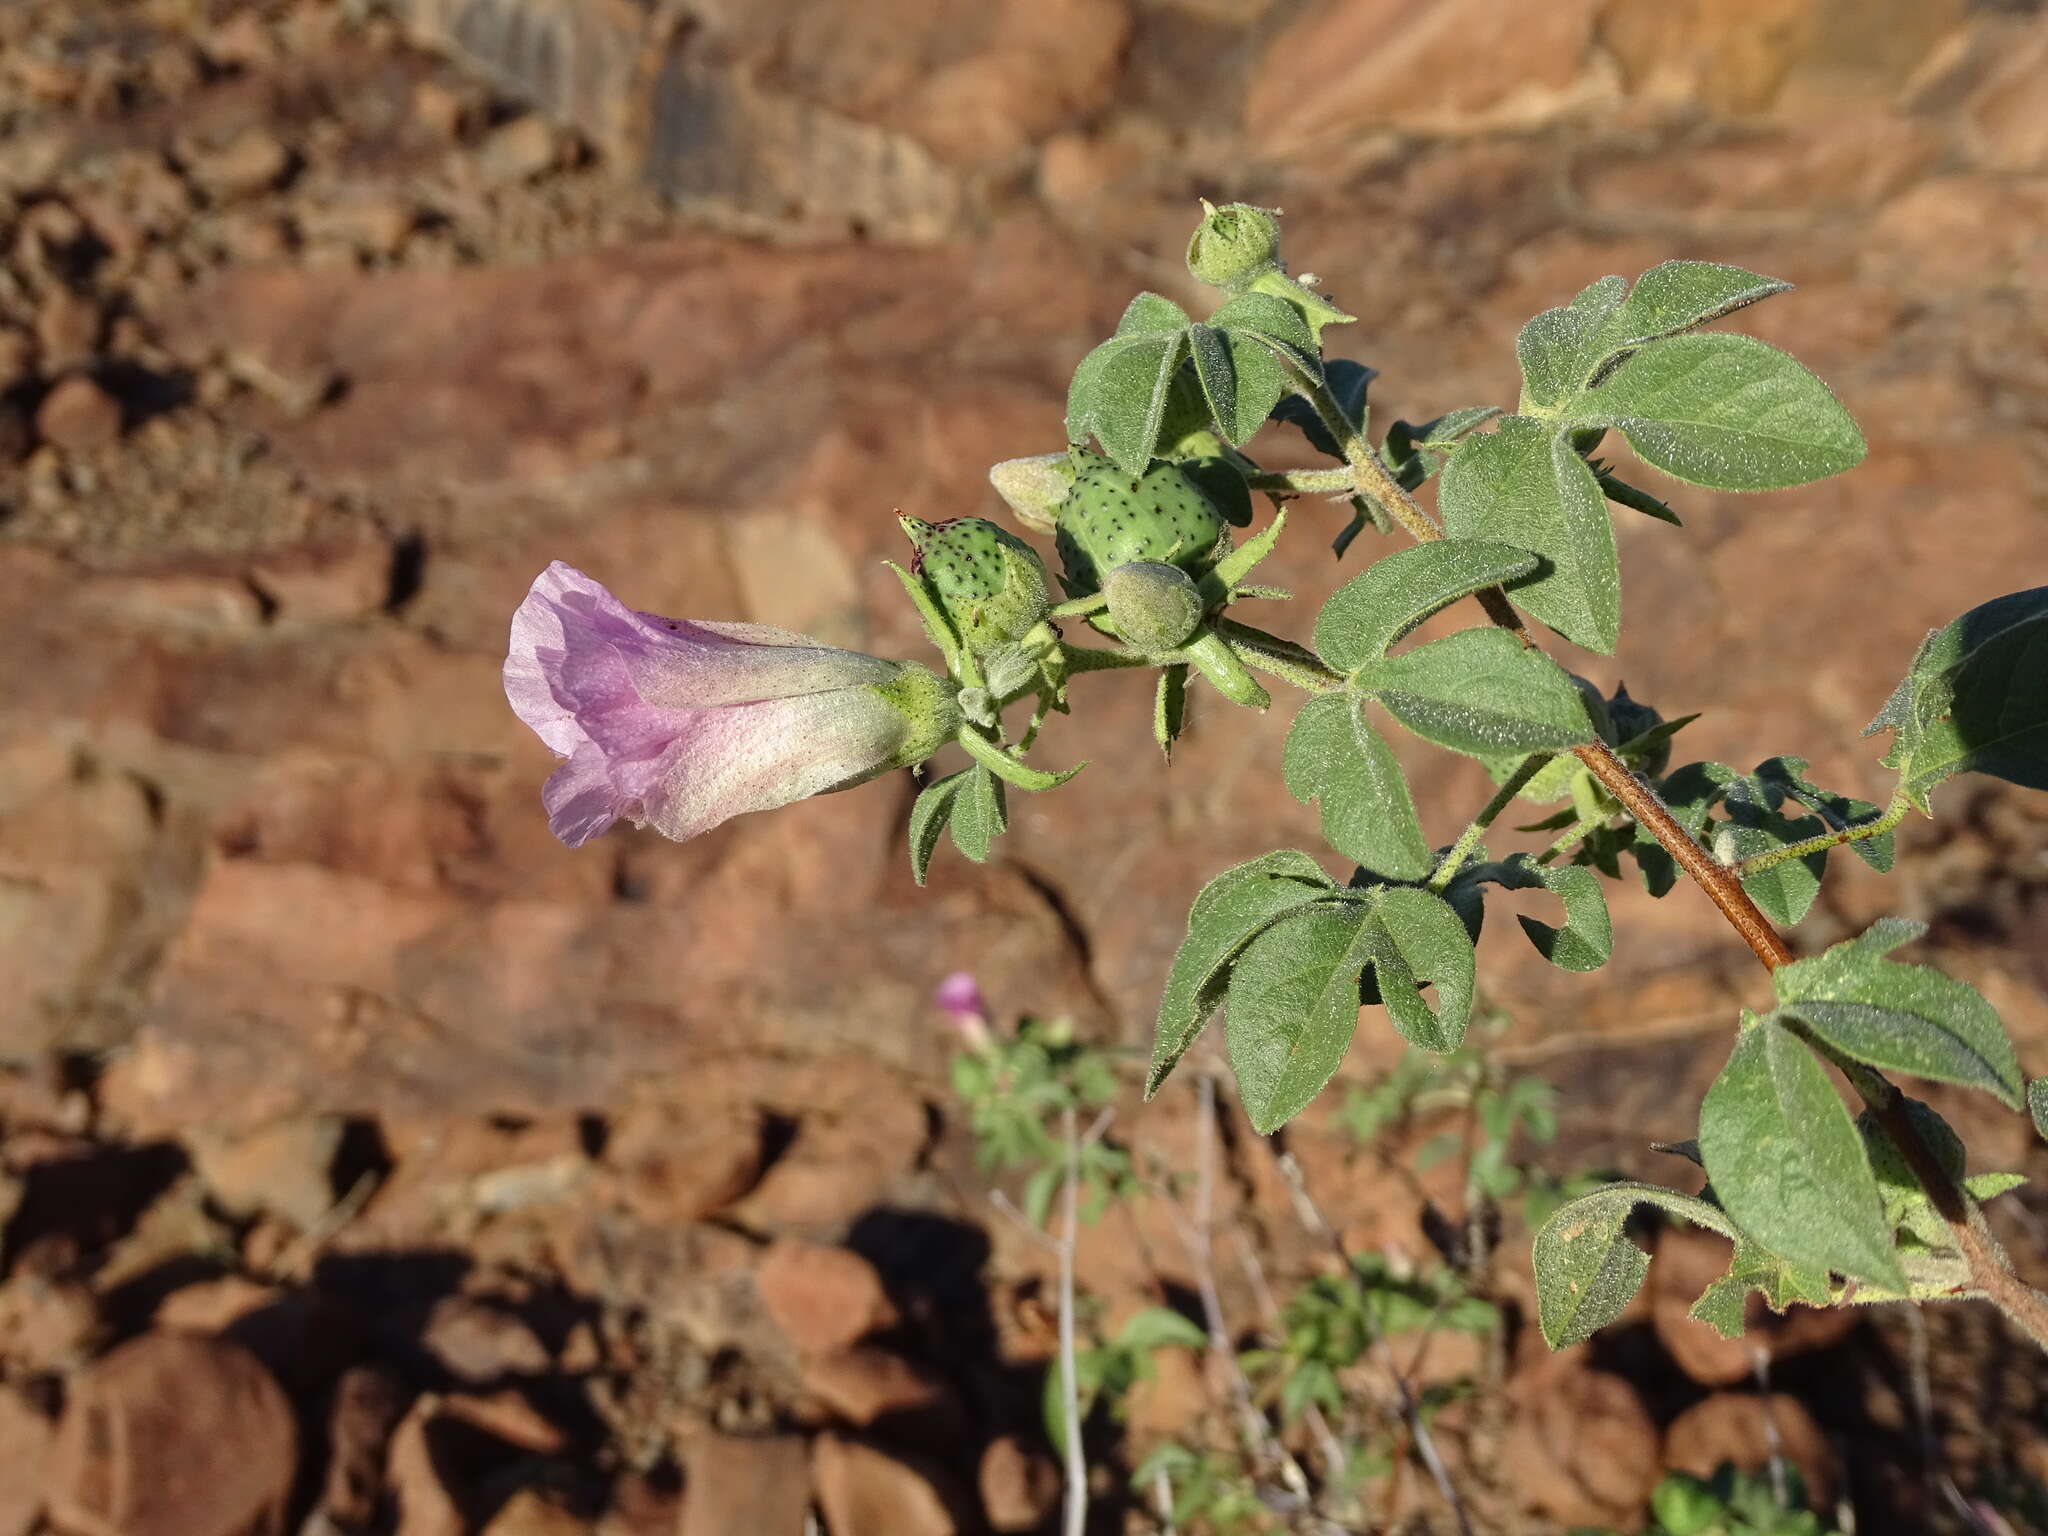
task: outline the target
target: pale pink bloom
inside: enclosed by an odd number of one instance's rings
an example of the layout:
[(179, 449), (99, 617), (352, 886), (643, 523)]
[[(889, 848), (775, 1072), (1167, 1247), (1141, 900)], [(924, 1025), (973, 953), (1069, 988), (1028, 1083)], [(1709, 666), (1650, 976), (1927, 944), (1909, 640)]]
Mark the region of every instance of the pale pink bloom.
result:
[(958, 723), (950, 695), (926, 669), (834, 648), (798, 634), (762, 625), (670, 619), (629, 609), (599, 583), (558, 560), (539, 577), (513, 617), (503, 684), (514, 712), (565, 762), (547, 781), (542, 794), (552, 832), (572, 848), (604, 832), (622, 817), (680, 841), (697, 835), (740, 813), (771, 808), (855, 784), (929, 756)]
[(970, 971), (956, 971), (945, 977), (935, 991), (934, 1000), (969, 1046), (978, 1048), (989, 1041), (989, 1017), (986, 1003), (976, 978)]

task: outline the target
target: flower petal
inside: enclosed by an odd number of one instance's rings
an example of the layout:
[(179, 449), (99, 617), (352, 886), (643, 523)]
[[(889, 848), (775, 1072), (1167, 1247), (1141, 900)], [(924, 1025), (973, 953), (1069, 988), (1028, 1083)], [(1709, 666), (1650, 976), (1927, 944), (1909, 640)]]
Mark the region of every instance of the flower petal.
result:
[(852, 688), (689, 713), (683, 732), (665, 759), (661, 786), (647, 797), (644, 820), (670, 839), (685, 840), (743, 812), (775, 808), (813, 795), (858, 784), (880, 773), (911, 731), (907, 718), (868, 688)]

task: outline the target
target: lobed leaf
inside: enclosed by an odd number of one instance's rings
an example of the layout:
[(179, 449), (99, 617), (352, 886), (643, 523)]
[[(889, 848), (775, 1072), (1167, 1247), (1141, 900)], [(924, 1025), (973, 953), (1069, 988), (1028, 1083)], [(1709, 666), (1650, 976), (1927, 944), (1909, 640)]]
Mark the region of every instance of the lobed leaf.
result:
[(1555, 1350), (1583, 1342), (1620, 1315), (1637, 1293), (1648, 1270), (1648, 1255), (1626, 1235), (1625, 1226), (1636, 1206), (1650, 1203), (1731, 1238), (1738, 1234), (1723, 1213), (1705, 1201), (1648, 1184), (1624, 1182), (1605, 1187), (1562, 1206), (1537, 1233), (1532, 1252), (1538, 1296), (1538, 1322), (1546, 1342)]
[(1925, 966), (1885, 960), (1885, 951), (1925, 930), (1921, 925), (1886, 919), (1859, 938), (1836, 944), (1820, 955), (1783, 966), (1772, 974), (1782, 1013), (1798, 1019), (1819, 1038), (1851, 1058), (1881, 1069), (1981, 1089), (2016, 1110), (2021, 1107), (2025, 1089), (2016, 1054), (1993, 1007), (1973, 987)]
[(1616, 351), (1701, 325), (1791, 288), (1791, 284), (1730, 265), (1688, 260), (1670, 260), (1651, 268), (1638, 277), (1625, 299), (1610, 315), (1601, 336), (1606, 345)]
[[(1462, 1042), (1469, 1022), (1474, 993), (1476, 960), (1473, 940), (1460, 916), (1441, 896), (1417, 887), (1392, 887), (1383, 891), (1373, 904), (1365, 935), (1380, 998), (1398, 1032), (1413, 1044), (1439, 1054), (1455, 1051)], [(1434, 1008), (1419, 992), (1423, 984), (1433, 985), (1436, 999)]]
[(1627, 280), (1617, 275), (1608, 275), (1587, 286), (1567, 305), (1547, 310), (1532, 318), (1518, 335), (1516, 349), (1523, 376), (1523, 408), (1555, 408), (1574, 398), (1585, 386), (1608, 350), (1605, 341), (1607, 322), (1626, 294)]
[(1565, 671), (1539, 652), (1526, 647), (1505, 631), (1488, 628), (1467, 630), (1393, 656), (1366, 663), (1352, 676), (1354, 690), (1373, 696), (1407, 729), (1437, 744), (1478, 757), (1557, 749), (1588, 743), (1596, 736), (1582, 696)]
[(1288, 375), (1269, 347), (1252, 335), (1196, 323), (1186, 333), (1197, 376), (1220, 435), (1233, 446), (1242, 444), (1260, 429), (1288, 389)]
[(1511, 545), (1477, 539), (1451, 538), (1410, 546), (1389, 554), (1343, 585), (1328, 599), (1315, 624), (1314, 646), (1326, 665), (1345, 674), (1384, 655), (1388, 648), (1439, 610), (1466, 596), (1531, 574), (1540, 563), (1535, 555)]
[(1466, 440), (1444, 469), (1438, 505), (1448, 532), (1458, 538), (1499, 542), (1536, 553), (1544, 563), (1510, 589), (1514, 602), (1569, 640), (1603, 654), (1612, 652), (1620, 627), (1619, 564), (1605, 498), (1589, 466), (1555, 427), (1523, 414), (1504, 418), (1494, 432)]
[(1204, 886), (1190, 909), (1187, 933), (1175, 957), (1157, 1016), (1154, 1051), (1146, 1082), (1146, 1097), (1152, 1097), (1223, 999), (1227, 967), (1254, 935), (1283, 915), (1335, 894), (1339, 889), (1312, 857), (1292, 849), (1264, 854), (1221, 873)]
[(1253, 937), (1230, 970), (1225, 1028), (1228, 1053), (1244, 1105), (1255, 1130), (1268, 1135), (1301, 1111), (1336, 1073), (1355, 1031), (1359, 1005), (1359, 974), (1364, 958), (1353, 949), (1370, 920), (1362, 906), (1316, 906), (1283, 917)]
[(1759, 1244), (1796, 1267), (1834, 1271), (1903, 1292), (1906, 1286), (1870, 1163), (1853, 1121), (1817, 1058), (1785, 1025), (1766, 1018), (1744, 1028), (1728, 1062), (1702, 1101), (1699, 1145), (1714, 1191), (1734, 1222)]
[(1392, 751), (1364, 715), (1363, 700), (1355, 696), (1328, 694), (1314, 697), (1303, 706), (1286, 740), (1282, 771), (1289, 792), (1301, 803), (1320, 800), (1323, 838), (1344, 857), (1385, 877), (1416, 881), (1429, 873), (1434, 861), (1416, 813), (1406, 780)]
[(1681, 480), (1716, 490), (1757, 491), (1798, 485), (1847, 470), (1863, 458), (1866, 444), (1856, 424), (1823, 382), (1788, 355), (1752, 337), (1711, 333), (1670, 337), (1646, 343), (1573, 407), (1575, 424), (1618, 426), (1643, 460)]
[(1527, 916), (1518, 916), (1518, 922), (1540, 954), (1559, 968), (1575, 971), (1592, 971), (1605, 963), (1613, 951), (1612, 921), (1599, 878), (1583, 866), (1543, 866), (1527, 853), (1517, 853), (1501, 863), (1487, 867), (1486, 874), (1507, 889), (1547, 889), (1562, 899), (1566, 923), (1559, 928)]

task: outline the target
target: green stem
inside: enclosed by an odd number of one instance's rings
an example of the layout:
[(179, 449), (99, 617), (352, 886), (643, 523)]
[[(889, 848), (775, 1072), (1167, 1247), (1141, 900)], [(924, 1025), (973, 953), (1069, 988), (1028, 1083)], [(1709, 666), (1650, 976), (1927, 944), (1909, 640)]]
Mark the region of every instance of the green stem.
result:
[(1875, 819), (1745, 858), (1734, 866), (1738, 876), (1744, 878), (1833, 847), (1882, 835), (1898, 826), (1911, 808), (1911, 801), (1901, 792), (1896, 794), (1883, 813)]
[(1350, 423), (1326, 384), (1295, 364), (1298, 391), (1305, 397), (1341, 449), (1354, 477), (1350, 489), (1373, 504), (1420, 542), (1433, 542), (1444, 537), (1441, 530), (1413, 498), (1399, 486), (1371, 443)]
[(1080, 647), (1064, 644), (1062, 648), (1067, 672), (1073, 674), (1102, 670), (1151, 667), (1161, 663), (1136, 651), (1098, 647)]
[(1551, 761), (1553, 753), (1534, 753), (1525, 758), (1479, 812), (1447, 852), (1427, 882), (1428, 889), (1439, 893), (1446, 888), (1478, 846), (1485, 832), (1529, 782)]
[(1583, 817), (1566, 828), (1562, 834), (1537, 857), (1537, 863), (1543, 865), (1551, 864), (1592, 831), (1603, 825), (1610, 818), (1605, 814)]
[(1279, 495), (1340, 494), (1353, 490), (1355, 475), (1351, 469), (1305, 469), (1256, 472), (1246, 477), (1249, 488), (1255, 491)]

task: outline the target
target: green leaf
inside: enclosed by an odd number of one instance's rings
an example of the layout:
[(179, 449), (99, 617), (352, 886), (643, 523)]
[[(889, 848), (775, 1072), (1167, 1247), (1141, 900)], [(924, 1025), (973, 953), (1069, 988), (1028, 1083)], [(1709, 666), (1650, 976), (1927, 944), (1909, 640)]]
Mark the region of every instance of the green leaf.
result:
[[(1398, 1032), (1413, 1044), (1441, 1055), (1461, 1045), (1469, 1022), (1474, 992), (1475, 956), (1473, 940), (1460, 916), (1442, 897), (1421, 888), (1396, 886), (1382, 891), (1372, 905), (1370, 919), (1363, 932), (1380, 998)], [(1436, 1002), (1433, 1009), (1418, 989), (1433, 984)]]
[(1242, 444), (1263, 425), (1288, 388), (1288, 375), (1268, 346), (1251, 334), (1216, 329), (1197, 323), (1189, 328), (1188, 340), (1195, 368), (1220, 435), (1233, 446)]
[(1353, 1037), (1360, 1003), (1359, 977), (1364, 957), (1354, 949), (1369, 922), (1363, 907), (1318, 906), (1286, 916), (1256, 934), (1231, 969), (1226, 1004), (1226, 1042), (1243, 1103), (1257, 1133), (1270, 1134), (1302, 1110), (1337, 1071)]
[(1070, 386), (1066, 423), (1069, 442), (1082, 443), (1092, 432), (1108, 455), (1128, 475), (1139, 476), (1154, 455), (1167, 403), (1186, 343), (1186, 314), (1160, 295), (1145, 293), (1133, 298), (1114, 336), (1091, 351), (1077, 368)]
[(1134, 1313), (1117, 1333), (1114, 1343), (1118, 1350), (1146, 1356), (1155, 1350), (1172, 1347), (1194, 1350), (1206, 1349), (1208, 1337), (1202, 1328), (1179, 1312), (1167, 1307), (1149, 1307)]
[(1362, 698), (1331, 694), (1312, 697), (1303, 705), (1288, 736), (1283, 757), (1284, 780), (1290, 792), (1301, 804), (1320, 799), (1323, 837), (1346, 858), (1385, 877), (1416, 881), (1428, 874), (1434, 862), (1399, 763), (1383, 739), (1364, 716)]
[(1577, 971), (1597, 970), (1611, 956), (1613, 945), (1612, 920), (1598, 876), (1580, 866), (1542, 866), (1528, 853), (1518, 853), (1498, 865), (1487, 866), (1486, 874), (1508, 889), (1546, 889), (1561, 897), (1566, 921), (1561, 929), (1527, 916), (1518, 916), (1519, 924), (1542, 956), (1562, 969)]
[(1849, 1057), (1881, 1069), (1981, 1089), (2013, 1108), (2021, 1108), (2024, 1084), (2015, 1052), (1992, 1005), (1970, 986), (1926, 966), (1896, 963), (1883, 958), (1887, 951), (1925, 931), (1923, 925), (1885, 919), (1859, 938), (1834, 945), (1822, 954), (1778, 968), (1772, 977), (1784, 1013), (1800, 1019), (1816, 1036)]
[(1154, 1052), (1146, 1083), (1146, 1098), (1153, 1096), (1222, 1000), (1229, 964), (1258, 931), (1287, 913), (1336, 894), (1338, 887), (1309, 855), (1284, 849), (1260, 856), (1220, 873), (1203, 888), (1190, 909), (1187, 935), (1176, 954), (1157, 1017)]
[(1417, 444), (1423, 447), (1445, 450), (1452, 449), (1479, 426), (1506, 413), (1498, 405), (1455, 409), (1412, 429), (1412, 436)]
[(1494, 432), (1465, 441), (1445, 468), (1438, 502), (1447, 531), (1455, 537), (1499, 542), (1537, 553), (1545, 564), (1512, 588), (1513, 601), (1569, 640), (1603, 654), (1612, 652), (1621, 624), (1619, 567), (1606, 501), (1590, 467), (1556, 428), (1525, 415), (1505, 417)]
[(1190, 317), (1179, 304), (1155, 292), (1143, 291), (1136, 295), (1127, 306), (1114, 333), (1117, 337), (1170, 335), (1185, 329), (1190, 324)]
[(1629, 1216), (1640, 1203), (1655, 1205), (1731, 1238), (1737, 1235), (1725, 1216), (1706, 1202), (1652, 1185), (1626, 1182), (1610, 1185), (1564, 1205), (1544, 1224), (1534, 1240), (1532, 1256), (1538, 1295), (1538, 1321), (1545, 1340), (1553, 1350), (1583, 1342), (1622, 1313), (1639, 1290), (1648, 1269), (1648, 1255), (1624, 1232)]
[(1322, 379), (1322, 364), (1315, 336), (1300, 309), (1275, 295), (1249, 291), (1225, 303), (1210, 315), (1206, 323), (1212, 328), (1262, 338), (1275, 345), (1312, 378)]
[(1674, 526), (1683, 526), (1681, 520), (1668, 504), (1661, 499), (1630, 484), (1599, 465), (1593, 465), (1596, 481), (1602, 493), (1610, 502), (1644, 514)]
[(1803, 1042), (1781, 1024), (1767, 1018), (1744, 1028), (1725, 1068), (1707, 1092), (1701, 1108), (1699, 1144), (1713, 1188), (1735, 1224), (1764, 1247), (1797, 1266), (1835, 1271), (1902, 1291), (1906, 1287), (1870, 1163), (1853, 1121), (1818, 1060)]
[(1384, 655), (1389, 647), (1435, 613), (1459, 599), (1531, 574), (1539, 563), (1536, 555), (1504, 543), (1449, 537), (1439, 541), (1407, 547), (1386, 556), (1343, 585), (1329, 598), (1315, 624), (1314, 644), (1326, 665), (1345, 674)]
[(961, 852), (974, 863), (986, 863), (993, 840), (1007, 829), (1005, 793), (1003, 783), (985, 767), (977, 766), (964, 772), (965, 782), (953, 798), (949, 825), (954, 842)]
[(910, 813), (908, 831), (910, 857), (916, 882), (920, 886), (925, 885), (928, 868), (939, 839), (953, 813), (956, 799), (969, 774), (978, 770), (968, 769), (931, 781), (916, 797)]
[(1407, 730), (1443, 746), (1478, 757), (1571, 747), (1593, 741), (1595, 733), (1581, 693), (1561, 667), (1499, 628), (1465, 630), (1406, 652), (1367, 663), (1353, 675), (1353, 688), (1374, 696)]
[[(1826, 849), (1743, 877), (1743, 888), (1772, 921), (1781, 926), (1792, 926), (1803, 920), (1818, 895), (1826, 867)], [(1746, 804), (1733, 808), (1730, 819), (1716, 830), (1714, 846), (1717, 856), (1726, 861), (1744, 859), (1819, 836), (1828, 829), (1817, 817), (1788, 818), (1773, 811)]]
[(2027, 1104), (2031, 1120), (2038, 1135), (2048, 1141), (2048, 1079), (2033, 1079), (2027, 1086)]
[(1822, 1307), (1831, 1303), (1831, 1288), (1826, 1273), (1798, 1270), (1749, 1240), (1737, 1239), (1728, 1273), (1711, 1283), (1700, 1295), (1688, 1315), (1715, 1328), (1725, 1338), (1740, 1338), (1746, 1331), (1746, 1301), (1751, 1290), (1760, 1291), (1773, 1310), (1782, 1312), (1795, 1301)]
[(1626, 279), (1610, 274), (1585, 287), (1568, 305), (1544, 311), (1530, 320), (1518, 335), (1516, 349), (1523, 376), (1523, 408), (1556, 408), (1578, 395), (1609, 349), (1604, 341), (1608, 319), (1621, 302), (1627, 287)]
[(1674, 334), (1721, 317), (1757, 301), (1790, 290), (1791, 284), (1726, 264), (1672, 259), (1650, 269), (1637, 278), (1626, 299), (1610, 314), (1601, 338), (1608, 348), (1616, 350)]
[(1965, 771), (1985, 773), (2028, 788), (2048, 788), (2048, 586), (2009, 594), (1974, 608), (1924, 640), (1907, 676), (1864, 734), (1891, 729), (1897, 736), (1884, 763), (1899, 773), (1901, 788), (1924, 812), (1929, 791), (1946, 778)]
[(1644, 345), (1573, 407), (1575, 424), (1607, 424), (1620, 428), (1640, 458), (1678, 479), (1715, 489), (1753, 492), (1796, 485), (1848, 470), (1863, 458), (1866, 446), (1860, 430), (1823, 382), (1785, 353), (1751, 337), (1714, 333), (1664, 338)]

